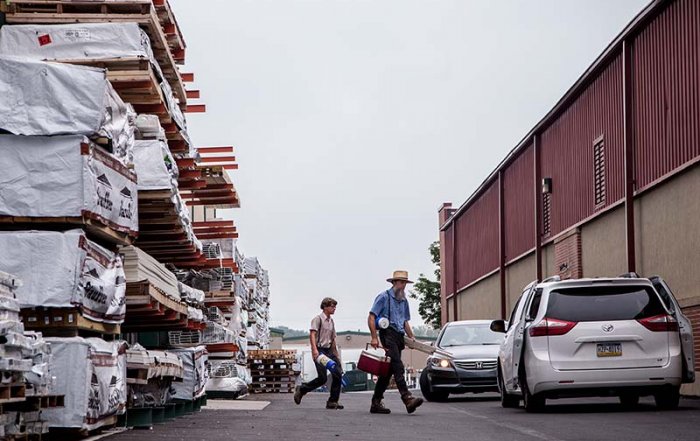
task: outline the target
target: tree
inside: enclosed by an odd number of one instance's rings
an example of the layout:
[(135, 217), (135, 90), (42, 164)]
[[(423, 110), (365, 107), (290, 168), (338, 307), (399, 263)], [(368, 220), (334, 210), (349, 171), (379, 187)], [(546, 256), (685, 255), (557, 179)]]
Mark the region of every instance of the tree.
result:
[(430, 245), (429, 249), (432, 263), (436, 265), (434, 272), (436, 281), (431, 280), (421, 273), (418, 279), (410, 293), (410, 297), (419, 300), (419, 314), (426, 324), (430, 326), (434, 329), (439, 329), (441, 325), (440, 280), (441, 275), (440, 270), (440, 253), (439, 242), (435, 241)]

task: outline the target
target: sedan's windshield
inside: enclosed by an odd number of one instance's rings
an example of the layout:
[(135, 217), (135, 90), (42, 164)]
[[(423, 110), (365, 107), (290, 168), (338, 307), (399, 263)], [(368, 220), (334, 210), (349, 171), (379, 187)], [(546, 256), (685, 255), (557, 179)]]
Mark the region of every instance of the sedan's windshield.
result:
[(460, 325), (448, 326), (445, 330), (438, 344), (439, 347), (444, 347), (468, 345), (500, 345), (505, 334), (492, 332), (489, 324), (468, 324), (466, 325)]

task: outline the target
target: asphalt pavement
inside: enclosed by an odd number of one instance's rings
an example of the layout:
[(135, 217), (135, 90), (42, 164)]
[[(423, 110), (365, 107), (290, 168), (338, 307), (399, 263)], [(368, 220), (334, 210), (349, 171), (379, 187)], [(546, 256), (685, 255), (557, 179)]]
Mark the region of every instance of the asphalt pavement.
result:
[[(392, 415), (373, 415), (368, 413), (371, 395), (364, 393), (342, 394), (341, 400), (345, 410), (328, 410), (324, 408), (327, 394), (313, 393), (306, 396), (301, 405), (295, 405), (290, 394), (252, 395), (247, 400), (257, 401), (246, 407), (244, 402), (229, 406), (218, 401), (211, 405), (218, 410), (205, 408), (201, 413), (189, 415), (169, 423), (155, 426), (152, 430), (133, 430), (109, 437), (108, 441), (199, 441), (266, 440), (284, 441), (307, 440), (311, 441), (322, 440), (366, 441), (373, 440), (402, 441), (418, 440), (461, 441), (473, 440), (496, 441), (525, 440), (567, 441), (592, 440), (636, 441), (649, 440), (700, 440), (700, 400), (683, 399), (679, 410), (672, 411), (657, 411), (651, 398), (643, 398), (635, 410), (623, 409), (616, 399), (603, 398), (548, 401), (548, 406), (544, 413), (528, 414), (522, 409), (502, 409), (496, 394), (465, 395), (452, 398), (446, 403), (426, 403), (411, 415), (406, 414), (397, 392), (387, 394), (386, 404), (392, 411)], [(267, 406), (259, 401), (270, 401)], [(263, 410), (245, 410), (249, 407)]]

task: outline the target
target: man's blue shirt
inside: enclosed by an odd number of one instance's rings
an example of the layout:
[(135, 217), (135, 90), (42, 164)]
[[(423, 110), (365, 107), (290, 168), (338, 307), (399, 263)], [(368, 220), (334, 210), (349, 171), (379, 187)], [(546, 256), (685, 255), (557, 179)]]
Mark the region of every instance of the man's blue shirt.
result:
[[(403, 300), (398, 300), (395, 296), (393, 288), (391, 288), (381, 293), (376, 297), (373, 305), (370, 311), (376, 318), (384, 317), (388, 318), (390, 322), (390, 326), (402, 334), (405, 334), (404, 325), (405, 322), (410, 320), (410, 311), (408, 301), (405, 297)], [(388, 302), (391, 302), (390, 309)], [(389, 309), (391, 314), (389, 318)]]

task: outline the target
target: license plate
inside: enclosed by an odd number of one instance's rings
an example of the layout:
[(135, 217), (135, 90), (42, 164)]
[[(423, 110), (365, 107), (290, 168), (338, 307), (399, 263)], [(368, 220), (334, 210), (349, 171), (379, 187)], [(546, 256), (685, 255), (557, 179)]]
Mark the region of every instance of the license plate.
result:
[(614, 357), (622, 355), (622, 350), (621, 343), (597, 343), (597, 357)]

